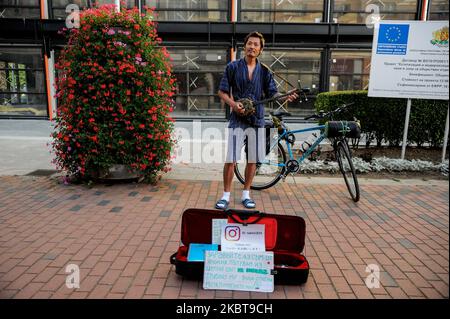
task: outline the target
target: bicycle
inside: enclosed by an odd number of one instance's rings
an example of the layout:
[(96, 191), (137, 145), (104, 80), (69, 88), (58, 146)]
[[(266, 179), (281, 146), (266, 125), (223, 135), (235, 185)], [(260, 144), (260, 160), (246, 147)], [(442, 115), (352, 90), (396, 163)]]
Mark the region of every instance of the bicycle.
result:
[[(287, 112), (275, 111), (277, 112), (270, 112), (271, 120), (266, 125), (266, 130), (275, 128), (279, 133), (272, 139), (268, 139), (266, 147), (266, 157), (261, 161), (257, 163), (255, 176), (252, 183), (251, 188), (255, 190), (261, 190), (269, 188), (275, 185), (281, 179), (285, 179), (288, 174), (293, 174), (299, 171), (299, 166), (319, 145), (325, 138), (329, 138), (331, 142), (338, 163), (339, 169), (343, 176), (350, 195), (354, 202), (358, 202), (360, 198), (360, 192), (359, 185), (355, 169), (352, 160), (352, 154), (347, 139), (349, 137), (359, 137), (359, 122), (353, 121), (330, 121), (323, 125), (319, 125), (309, 128), (291, 131), (283, 121), (283, 116), (290, 116), (291, 114)], [(295, 134), (301, 133), (310, 131), (320, 131), (320, 134), (306, 151), (296, 160), (291, 147), (295, 144)], [(316, 114), (307, 117), (304, 119), (328, 119), (332, 120), (334, 115), (343, 111), (352, 104), (345, 104), (332, 111), (326, 113), (322, 111)], [(234, 172), (239, 181), (245, 185), (245, 180), (243, 176), (244, 168), (240, 168), (240, 164), (245, 165), (245, 160), (244, 163), (237, 163), (234, 168)], [(287, 158), (286, 151), (281, 142), (285, 142), (287, 152), (289, 157)], [(247, 145), (245, 144), (242, 151), (246, 153)], [(246, 156), (241, 157), (246, 159)], [(338, 129), (342, 126), (341, 130)]]

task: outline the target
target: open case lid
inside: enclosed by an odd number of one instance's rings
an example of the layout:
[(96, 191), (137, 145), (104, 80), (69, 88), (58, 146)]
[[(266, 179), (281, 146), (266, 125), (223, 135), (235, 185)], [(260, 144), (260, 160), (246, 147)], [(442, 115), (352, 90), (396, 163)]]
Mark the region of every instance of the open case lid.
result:
[[(183, 245), (187, 246), (191, 243), (206, 243), (208, 244), (212, 242), (212, 219), (228, 219), (228, 223), (233, 223), (247, 219), (251, 223), (257, 218), (251, 215), (254, 211), (229, 210), (228, 215), (225, 211), (202, 209), (190, 208), (183, 212), (181, 230), (181, 240)], [(305, 223), (304, 219), (298, 216), (292, 216), (262, 213), (262, 217), (256, 224), (266, 224), (266, 250), (275, 251), (302, 252), (304, 248), (305, 240)], [(229, 218), (230, 212), (234, 217), (233, 219)]]

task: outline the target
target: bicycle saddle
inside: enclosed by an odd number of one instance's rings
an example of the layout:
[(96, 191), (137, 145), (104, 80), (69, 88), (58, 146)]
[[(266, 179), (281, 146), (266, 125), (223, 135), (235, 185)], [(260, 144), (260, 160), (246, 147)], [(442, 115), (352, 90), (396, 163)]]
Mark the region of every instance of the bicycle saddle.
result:
[(291, 113), (282, 111), (276, 111), (274, 112), (270, 112), (271, 115), (276, 117), (281, 118), (284, 116), (291, 116)]

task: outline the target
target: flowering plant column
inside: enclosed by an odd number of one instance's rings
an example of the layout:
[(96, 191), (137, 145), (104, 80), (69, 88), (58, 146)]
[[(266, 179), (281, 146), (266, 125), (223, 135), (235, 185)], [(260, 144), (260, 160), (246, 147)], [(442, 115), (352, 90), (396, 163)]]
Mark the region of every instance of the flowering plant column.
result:
[(80, 16), (80, 29), (65, 30), (68, 34), (68, 44), (62, 51), (56, 67), (60, 71), (57, 80), (57, 91), (58, 107), (52, 147), (55, 154), (55, 162), (59, 168), (85, 179), (97, 176), (99, 171), (108, 169), (115, 164), (122, 164), (127, 166), (131, 172), (137, 173), (147, 181), (154, 182), (160, 171), (168, 171), (170, 162), (171, 150), (175, 142), (172, 136), (174, 125), (170, 114), (172, 110), (175, 79), (172, 74), (169, 55), (158, 37), (154, 22), (149, 18), (152, 14), (142, 15), (135, 9), (115, 12), (113, 4), (83, 11)]

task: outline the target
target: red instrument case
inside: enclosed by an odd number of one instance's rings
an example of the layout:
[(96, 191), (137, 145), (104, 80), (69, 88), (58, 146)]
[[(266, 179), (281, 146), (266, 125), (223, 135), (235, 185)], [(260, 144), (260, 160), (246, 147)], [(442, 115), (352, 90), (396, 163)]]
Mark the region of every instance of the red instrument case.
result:
[(228, 219), (228, 223), (237, 223), (245, 225), (254, 224), (265, 224), (265, 237), (266, 251), (274, 251), (274, 268), (275, 284), (301, 284), (306, 282), (309, 274), (309, 264), (306, 258), (302, 253), (305, 245), (305, 222), (303, 218), (296, 216), (292, 216), (262, 213), (262, 212), (251, 210), (237, 210), (229, 209), (226, 211), (202, 209), (188, 209), (182, 214), (181, 235), (182, 246), (170, 257), (170, 261), (176, 268), (176, 273), (187, 278), (196, 279), (203, 278), (204, 262), (195, 261), (195, 262), (187, 260), (188, 251), (190, 243), (211, 244), (212, 240), (212, 224), (213, 219)]

